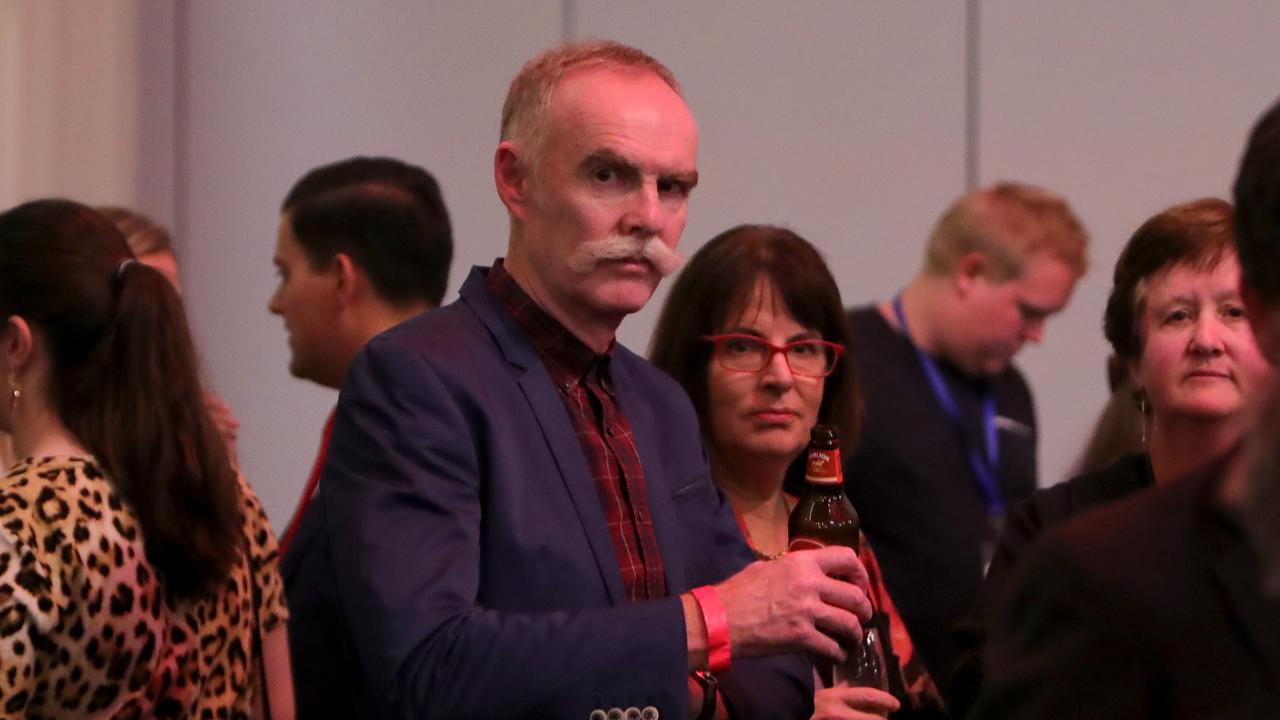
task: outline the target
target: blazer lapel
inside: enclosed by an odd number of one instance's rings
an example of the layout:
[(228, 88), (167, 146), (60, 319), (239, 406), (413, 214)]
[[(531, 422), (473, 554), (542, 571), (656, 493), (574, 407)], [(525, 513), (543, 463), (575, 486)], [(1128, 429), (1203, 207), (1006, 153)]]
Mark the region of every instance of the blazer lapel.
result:
[(611, 603), (619, 604), (627, 600), (616, 555), (609, 535), (599, 497), (571, 422), (549, 376), (524, 332), (488, 288), (483, 271), (476, 267), (464, 284), (459, 294), (490, 332), (503, 355), (519, 374), (518, 381), (550, 450), (586, 535)]
[(632, 362), (644, 362), (619, 345), (615, 347), (612, 369), (615, 390), (618, 400), (631, 428), (641, 460), (650, 512), (660, 549), (668, 594), (676, 594), (685, 589), (684, 560), (680, 544), (677, 540), (681, 534), (677, 524), (672, 495), (672, 479), (661, 475), (665, 469), (661, 462), (659, 429), (663, 426), (661, 419), (652, 416), (652, 406), (639, 400), (638, 389), (630, 372)]
[(626, 597), (617, 558), (605, 523), (598, 493), (588, 471), (583, 452), (564, 407), (544, 369), (540, 366), (526, 371), (520, 378), (519, 383), (526, 396), (551, 451), (586, 534), (612, 603), (617, 604), (625, 601)]

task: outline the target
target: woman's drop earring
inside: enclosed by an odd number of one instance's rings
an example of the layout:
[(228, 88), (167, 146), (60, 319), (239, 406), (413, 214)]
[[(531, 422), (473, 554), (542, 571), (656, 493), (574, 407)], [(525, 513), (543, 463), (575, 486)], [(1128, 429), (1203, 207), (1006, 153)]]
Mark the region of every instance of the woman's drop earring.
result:
[(11, 371), (8, 376), (8, 380), (11, 396), (10, 404), (11, 418), (16, 414), (22, 394), (21, 388), (17, 380), (15, 373)]
[(1138, 392), (1138, 396), (1140, 411), (1141, 433), (1141, 445), (1145, 448), (1147, 444), (1147, 413), (1145, 392), (1140, 389)]

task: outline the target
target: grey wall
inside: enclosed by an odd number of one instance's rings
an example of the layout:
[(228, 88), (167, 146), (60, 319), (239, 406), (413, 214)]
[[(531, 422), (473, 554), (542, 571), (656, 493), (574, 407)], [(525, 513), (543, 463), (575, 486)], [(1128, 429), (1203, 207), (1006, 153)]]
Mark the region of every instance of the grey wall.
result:
[(1042, 426), (1042, 481), (1057, 481), (1073, 461), (1103, 399), (1107, 347), (1101, 335), (1101, 318), (1114, 264), (1126, 239), (1146, 218), (1173, 203), (1203, 195), (1230, 197), (1230, 188), (1249, 128), (1280, 92), (1280, 46), (1274, 42), (1274, 30), (1280, 26), (1280, 4), (1258, 0), (1109, 2), (1105, 0), (1080, 0), (1070, 3), (1030, 3), (1017, 0), (982, 0), (981, 9), (978, 175), (982, 182), (1017, 176), (1054, 188), (1069, 198), (1093, 234), (1092, 270), (1078, 287), (1069, 310), (1049, 325), (1047, 341), (1024, 352), (1018, 361), (1031, 378)]
[[(1067, 194), (1095, 235), (1094, 268), (1065, 315), (1051, 323), (1045, 344), (1021, 356), (1037, 395), (1043, 426), (1042, 477), (1061, 479), (1104, 397), (1104, 348), (1098, 324), (1110, 266), (1129, 231), (1163, 205), (1198, 194), (1225, 192), (1249, 122), (1280, 88), (1268, 72), (1280, 55), (1265, 33), (1280, 20), (1280, 6), (1260, 2), (1138, 3), (905, 2), (606, 2), (440, 1), (427, 3), (310, 1), (197, 3), (183, 0), (172, 15), (175, 32), (174, 213), (184, 256), (191, 312), (213, 382), (242, 420), (241, 461), (278, 527), (285, 523), (309, 469), (334, 393), (288, 377), (284, 329), (264, 308), (274, 285), (270, 262), (280, 198), (293, 181), (313, 165), (357, 153), (388, 153), (422, 164), (440, 179), (453, 216), (458, 249), (450, 295), (472, 264), (487, 263), (505, 248), (506, 218), (492, 188), (491, 160), (504, 88), (524, 60), (562, 37), (604, 36), (636, 44), (670, 65), (681, 79), (701, 129), (701, 175), (682, 249), (689, 253), (721, 229), (747, 221), (790, 224), (824, 250), (851, 305), (894, 293), (917, 266), (924, 237), (941, 208), (965, 189), (966, 179), (1018, 178), (1041, 183)], [(648, 308), (622, 325), (623, 342), (644, 349), (663, 290)], [(977, 40), (976, 74), (966, 73), (966, 49)]]

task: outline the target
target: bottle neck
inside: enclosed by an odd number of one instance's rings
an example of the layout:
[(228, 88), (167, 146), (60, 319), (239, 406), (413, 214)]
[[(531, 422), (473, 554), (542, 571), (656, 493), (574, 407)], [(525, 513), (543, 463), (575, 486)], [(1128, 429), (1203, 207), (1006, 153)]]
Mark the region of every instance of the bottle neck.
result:
[(844, 494), (844, 485), (843, 481), (829, 482), (831, 481), (816, 481), (806, 478), (806, 487), (809, 493), (836, 495)]

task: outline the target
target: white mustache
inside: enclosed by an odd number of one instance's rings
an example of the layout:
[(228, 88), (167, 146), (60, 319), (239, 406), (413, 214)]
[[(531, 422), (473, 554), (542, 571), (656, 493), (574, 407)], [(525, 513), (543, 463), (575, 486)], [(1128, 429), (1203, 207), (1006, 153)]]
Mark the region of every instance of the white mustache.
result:
[(569, 259), (570, 270), (580, 274), (587, 274), (601, 261), (644, 258), (663, 278), (676, 271), (684, 263), (685, 258), (667, 246), (656, 235), (642, 238), (614, 234), (602, 240), (583, 244)]

